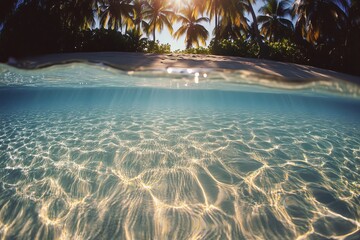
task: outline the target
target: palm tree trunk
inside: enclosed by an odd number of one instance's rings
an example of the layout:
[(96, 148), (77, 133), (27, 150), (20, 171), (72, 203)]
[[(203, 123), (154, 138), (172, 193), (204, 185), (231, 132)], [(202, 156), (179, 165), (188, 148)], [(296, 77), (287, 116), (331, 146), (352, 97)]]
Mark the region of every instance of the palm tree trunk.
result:
[(122, 34), (122, 18), (121, 13), (119, 18), (120, 24), (120, 31)]
[(189, 38), (186, 43), (186, 49), (188, 49), (192, 48), (192, 43), (190, 38)]
[(137, 24), (136, 25), (136, 30), (139, 34), (140, 32), (140, 26), (141, 28), (140, 23), (139, 23)]
[(219, 41), (218, 40), (219, 35), (218, 32), (218, 17), (217, 10), (217, 6), (215, 3), (215, 11), (214, 9), (215, 13), (214, 12), (215, 16), (215, 42)]
[(262, 41), (260, 33), (258, 28), (258, 24), (257, 20), (256, 15), (253, 8), (251, 3), (250, 0), (247, 0), (249, 7), (250, 13), (253, 19), (253, 26), (255, 35), (255, 39), (258, 44), (260, 49), (259, 56), (261, 58), (266, 56), (268, 51), (268, 49), (265, 43)]
[(156, 29), (156, 17), (154, 20), (153, 36), (153, 39), (155, 45), (156, 37), (155, 39)]

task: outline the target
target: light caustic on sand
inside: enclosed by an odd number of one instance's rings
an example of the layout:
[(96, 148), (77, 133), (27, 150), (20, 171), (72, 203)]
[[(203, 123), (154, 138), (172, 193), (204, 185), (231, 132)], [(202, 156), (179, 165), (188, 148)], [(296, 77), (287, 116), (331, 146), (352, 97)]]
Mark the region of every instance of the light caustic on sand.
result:
[(122, 112), (94, 110), (84, 112), (56, 111), (1, 114), (0, 120), (0, 235), (5, 239), (13, 237), (80, 239), (116, 238), (123, 239), (225, 239), (288, 239), (314, 237), (340, 237), (359, 234), (360, 222), (359, 197), (360, 193), (358, 163), (360, 159), (359, 127), (305, 117), (269, 114), (258, 114), (243, 112), (223, 113), (207, 111), (193, 112), (178, 112), (164, 109), (145, 113), (132, 110)]

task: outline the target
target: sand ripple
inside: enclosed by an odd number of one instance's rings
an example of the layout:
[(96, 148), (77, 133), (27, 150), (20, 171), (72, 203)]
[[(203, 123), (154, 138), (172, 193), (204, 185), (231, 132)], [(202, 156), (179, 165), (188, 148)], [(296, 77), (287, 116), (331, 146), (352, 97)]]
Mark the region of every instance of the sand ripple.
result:
[(328, 120), (298, 116), (242, 112), (180, 111), (165, 109), (142, 112), (135, 109), (119, 110), (102, 110), (94, 108), (88, 111), (35, 111), (19, 113), (1, 113), (0, 121), (0, 238), (63, 239), (298, 239), (343, 238), (350, 235), (354, 240), (360, 233), (360, 187), (359, 183), (360, 143), (360, 131), (359, 126)]

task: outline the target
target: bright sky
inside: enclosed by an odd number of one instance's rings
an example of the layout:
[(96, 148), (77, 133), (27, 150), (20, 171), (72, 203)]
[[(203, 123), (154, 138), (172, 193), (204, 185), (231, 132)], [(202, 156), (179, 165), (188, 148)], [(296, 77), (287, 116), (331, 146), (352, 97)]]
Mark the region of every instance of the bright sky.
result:
[[(185, 36), (183, 36), (177, 40), (177, 39), (173, 38), (169, 32), (165, 27), (161, 33), (157, 32), (156, 35), (156, 40), (163, 44), (169, 43), (171, 46), (171, 50), (174, 51), (179, 49), (180, 50), (184, 50), (185, 48)], [(211, 23), (207, 23), (203, 22), (204, 27), (209, 31), (209, 37), (207, 41), (207, 45), (208, 45), (213, 37), (212, 32), (214, 28), (214, 21), (213, 19)], [(257, 13), (259, 8), (263, 5), (263, 1), (261, 0), (257, 0), (257, 2), (254, 6), (255, 13)], [(185, 3), (183, 2), (189, 1), (193, 1), (191, 0), (169, 0), (172, 1), (177, 5), (180, 6)], [(177, 31), (181, 25), (180, 21), (173, 24), (173, 32)], [(152, 37), (152, 34), (151, 33), (148, 37), (151, 41)], [(96, 19), (97, 23), (96, 24), (96, 29), (98, 26), (98, 19)], [(246, 17), (252, 21), (252, 18), (249, 16)]]
[[(165, 43), (170, 43), (172, 52), (173, 51), (178, 49), (182, 50), (185, 49), (185, 45), (184, 40), (185, 40), (185, 36), (183, 36), (177, 40), (171, 36), (171, 35), (167, 29), (164, 29), (161, 33), (157, 33), (157, 41), (158, 39), (160, 43), (167, 44)], [(210, 22), (212, 23), (203, 23), (204, 27), (208, 30), (210, 34), (208, 39), (207, 41), (207, 45), (209, 44), (212, 38), (213, 38), (212, 33), (214, 26), (214, 21)], [(259, 8), (263, 5), (263, 1), (259, 0), (258, 0), (254, 7), (255, 13), (257, 13)], [(181, 3), (182, 5), (184, 1), (192, 1), (190, 0), (170, 0), (172, 1), (177, 5), (181, 6)], [(178, 22), (173, 25), (173, 32), (175, 32), (182, 25)], [(150, 34), (149, 39), (152, 39), (152, 36)], [(252, 21), (251, 17), (247, 17), (251, 20)]]

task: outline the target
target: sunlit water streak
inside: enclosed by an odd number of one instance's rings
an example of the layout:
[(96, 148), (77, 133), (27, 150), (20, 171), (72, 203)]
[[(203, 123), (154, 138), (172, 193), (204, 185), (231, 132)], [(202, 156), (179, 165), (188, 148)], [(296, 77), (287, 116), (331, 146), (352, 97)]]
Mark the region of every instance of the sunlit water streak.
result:
[[(201, 89), (178, 89), (141, 87), (125, 76), (121, 85), (110, 88), (106, 79), (103, 85), (92, 84), (92, 87), (74, 87), (74, 83), (89, 82), (85, 79), (70, 80), (68, 76), (80, 69), (69, 67), (67, 74), (56, 72), (58, 79), (47, 87), (44, 80), (39, 81), (39, 76), (50, 78), (47, 69), (40, 70), (32, 77), (37, 84), (9, 84), (10, 78), (3, 82), (5, 86), (0, 89), (0, 238), (5, 239), (301, 239), (358, 239), (360, 235), (360, 184), (359, 180), (360, 146), (360, 101), (356, 99), (314, 94), (310, 91), (289, 92), (240, 86), (233, 91)], [(9, 75), (28, 78), (32, 72), (21, 73), (2, 70)], [(151, 86), (151, 80), (144, 78), (141, 82)], [(120, 81), (114, 76), (111, 86)], [(176, 79), (182, 84), (188, 80)], [(89, 65), (89, 71), (95, 70)]]

